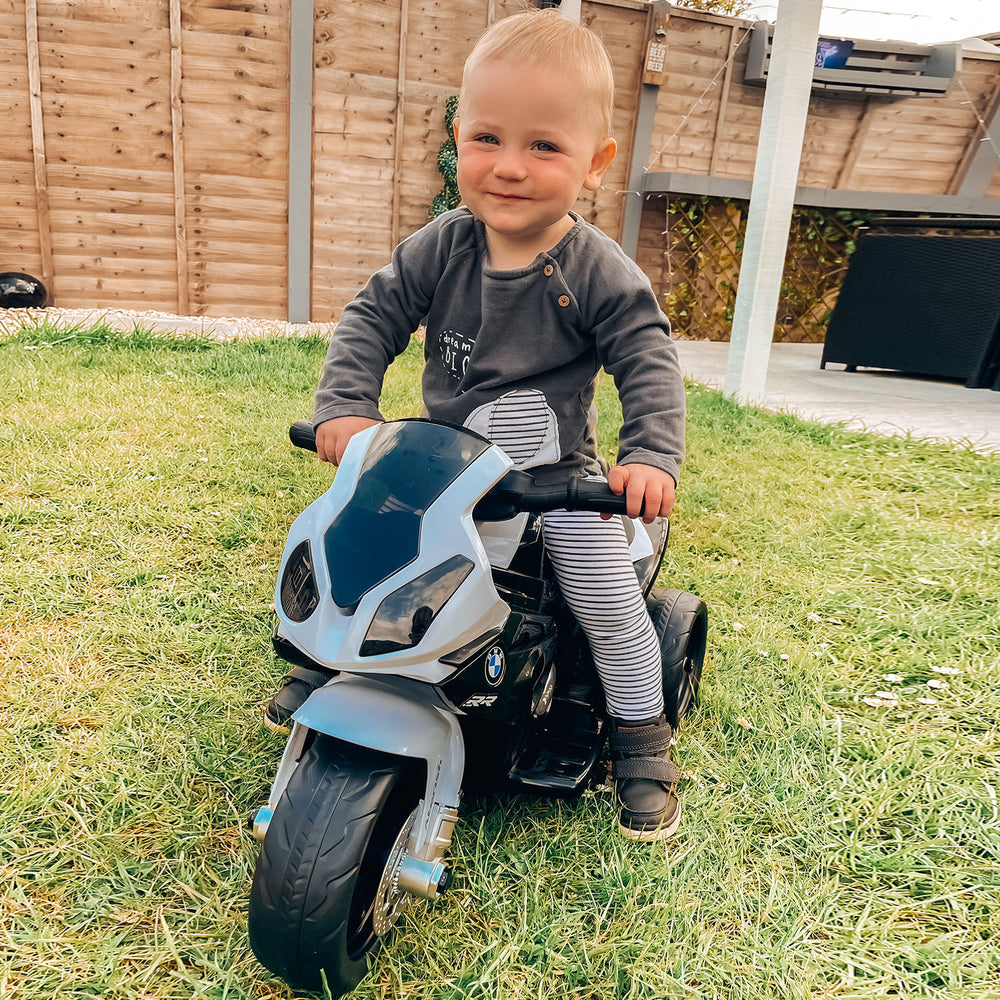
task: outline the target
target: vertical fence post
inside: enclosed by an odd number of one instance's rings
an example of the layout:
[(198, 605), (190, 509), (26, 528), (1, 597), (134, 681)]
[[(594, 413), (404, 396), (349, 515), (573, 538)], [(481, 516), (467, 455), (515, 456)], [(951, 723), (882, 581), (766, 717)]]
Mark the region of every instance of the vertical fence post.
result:
[(392, 254), (400, 241), (401, 225), (401, 173), (402, 169), (406, 102), (405, 94), (406, 84), (407, 40), (409, 13), (408, 0), (400, 0), (400, 21), (398, 41), (397, 82), (395, 108), (394, 153), (392, 181), (391, 232), (391, 245), (388, 252)]
[(708, 172), (710, 176), (716, 175), (720, 161), (720, 150), (724, 136), (724, 130), (736, 51), (742, 42), (749, 34), (749, 28), (744, 33), (743, 38), (737, 39), (737, 25), (733, 23), (730, 27), (730, 34), (728, 51), (723, 73), (723, 78), (713, 137), (711, 158)]
[(666, 80), (666, 31), (671, 5), (663, 0), (653, 0), (648, 9), (646, 41), (643, 50), (643, 67), (632, 136), (631, 156), (619, 244), (632, 259), (636, 257), (643, 207), (645, 199), (644, 182), (650, 150), (660, 86)]
[(186, 186), (183, 137), (182, 84), (182, 30), (180, 0), (170, 0), (169, 8), (170, 62), (170, 102), (175, 234), (175, 243), (177, 282), (176, 308), (180, 315), (186, 315), (190, 312), (188, 258), (186, 227)]
[(52, 301), (54, 297), (54, 269), (52, 249), (51, 226), (47, 179), (47, 167), (41, 94), (37, 0), (25, 0), (25, 23), (30, 115), (35, 196), (42, 279)]
[(965, 196), (985, 197), (997, 168), (1000, 146), (1000, 80), (995, 85), (985, 116), (981, 120), (978, 113), (974, 108), (977, 119), (977, 127), (970, 142), (971, 154), (960, 166), (962, 173), (955, 186), (955, 193)]
[(313, 0), (291, 0), (291, 14), (289, 56), (289, 143), (288, 170), (288, 321), (294, 323), (307, 323), (311, 318), (311, 255), (313, 198), (312, 189), (312, 148), (313, 54), (314, 22)]
[(748, 403), (763, 395), (779, 297), (810, 96), (822, 0), (779, 0), (764, 102), (733, 323), (724, 392)]

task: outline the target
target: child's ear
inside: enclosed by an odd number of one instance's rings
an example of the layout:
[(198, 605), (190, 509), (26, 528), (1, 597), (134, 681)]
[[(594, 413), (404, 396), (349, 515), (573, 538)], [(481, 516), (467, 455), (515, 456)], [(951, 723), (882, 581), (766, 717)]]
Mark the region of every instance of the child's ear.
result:
[(587, 175), (583, 185), (586, 190), (599, 190), (604, 175), (616, 156), (617, 144), (615, 140), (609, 137), (603, 141), (594, 155)]
[(457, 144), (458, 140), (459, 128), (459, 120), (457, 117), (452, 120), (452, 132), (454, 140)]

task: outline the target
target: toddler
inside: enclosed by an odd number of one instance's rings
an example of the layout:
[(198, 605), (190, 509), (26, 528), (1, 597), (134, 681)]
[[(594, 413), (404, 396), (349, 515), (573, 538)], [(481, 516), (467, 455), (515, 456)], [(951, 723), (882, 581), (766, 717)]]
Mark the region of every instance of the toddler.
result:
[[(626, 496), (629, 513), (649, 523), (671, 513), (684, 445), (684, 391), (676, 351), (648, 280), (616, 243), (571, 211), (582, 190), (597, 190), (617, 151), (611, 128), (614, 86), (610, 57), (595, 34), (551, 10), (525, 12), (497, 22), (480, 39), (465, 64), (455, 131), (462, 207), (445, 213), (408, 238), (345, 309), (333, 335), (315, 400), (314, 422), (319, 458), (337, 465), (352, 435), (383, 419), (377, 406), (385, 372), (423, 319), (426, 329), (422, 395), (428, 417), (467, 426), (488, 438), (543, 484), (575, 475), (603, 475), (595, 445), (597, 374), (602, 366), (614, 379), (624, 411), (617, 464), (606, 476), (613, 491)], [(664, 718), (660, 647), (630, 560), (622, 519), (585, 512), (556, 511), (543, 518), (543, 537), (562, 592), (588, 638), (610, 715), (610, 745), (623, 835), (638, 840), (662, 839), (675, 833), (681, 815), (675, 787), (680, 773), (668, 756), (673, 731)], [(268, 724), (281, 726), (323, 678), (297, 669), (267, 709)]]

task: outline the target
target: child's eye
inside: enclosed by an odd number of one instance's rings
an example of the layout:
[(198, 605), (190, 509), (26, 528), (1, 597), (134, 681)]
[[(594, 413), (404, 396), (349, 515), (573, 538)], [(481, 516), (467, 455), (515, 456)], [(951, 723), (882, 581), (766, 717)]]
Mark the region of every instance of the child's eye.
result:
[(499, 141), (497, 137), (491, 134), (483, 134), (475, 137), (475, 141), (488, 144), (499, 145)]
[(539, 140), (533, 144), (533, 148), (538, 151), (545, 152), (556, 152), (558, 151), (556, 146), (549, 142)]

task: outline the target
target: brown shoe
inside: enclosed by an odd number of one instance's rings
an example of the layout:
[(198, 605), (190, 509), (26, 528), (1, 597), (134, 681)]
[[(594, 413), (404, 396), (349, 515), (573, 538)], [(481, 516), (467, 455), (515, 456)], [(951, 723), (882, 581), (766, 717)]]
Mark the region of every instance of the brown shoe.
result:
[(620, 833), (629, 839), (648, 841), (666, 839), (676, 832), (680, 819), (680, 804), (676, 794), (676, 785), (681, 776), (680, 769), (670, 760), (670, 747), (673, 737), (672, 727), (661, 716), (655, 719), (626, 723), (612, 718), (609, 744), (612, 760), (612, 774), (616, 781), (616, 791), (620, 806)]

